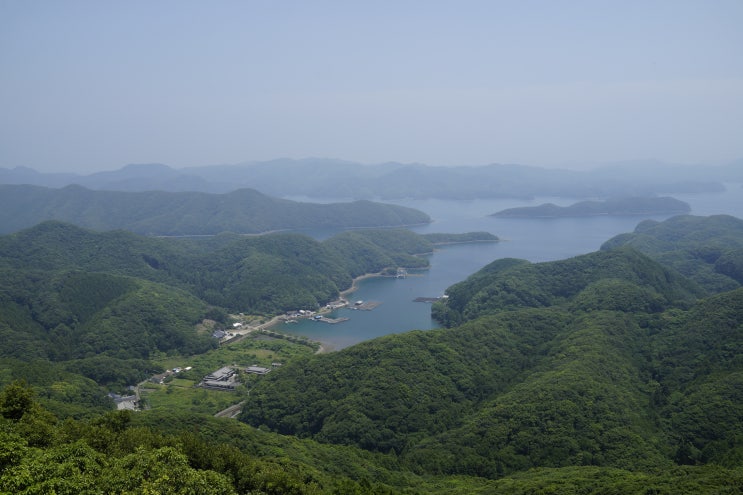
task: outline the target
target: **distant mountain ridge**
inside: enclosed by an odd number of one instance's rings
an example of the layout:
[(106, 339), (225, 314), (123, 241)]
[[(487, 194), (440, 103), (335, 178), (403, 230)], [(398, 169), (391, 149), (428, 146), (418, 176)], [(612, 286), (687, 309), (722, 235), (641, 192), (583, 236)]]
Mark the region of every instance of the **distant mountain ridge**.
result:
[(577, 198), (650, 195), (723, 190), (722, 182), (743, 182), (743, 169), (738, 161), (725, 166), (711, 167), (664, 164), (656, 162), (630, 162), (581, 171), (509, 164), (495, 164), (480, 166), (456, 166), (444, 167), (392, 162), (370, 165), (335, 159), (308, 158), (304, 159), (280, 159), (231, 165), (216, 165), (176, 169), (160, 164), (128, 165), (118, 170), (83, 175), (69, 174), (43, 174), (27, 168), (0, 169), (0, 183), (41, 185), (51, 187), (78, 184), (91, 189), (131, 191), (157, 190), (175, 192), (194, 191), (216, 193), (226, 193), (242, 188), (252, 188), (273, 196), (284, 197), (300, 196), (321, 198), (388, 199), (418, 198), (464, 199), (506, 197), (527, 198), (538, 196), (552, 196)]
[(238, 233), (262, 233), (276, 230), (313, 228), (397, 227), (431, 222), (425, 213), (410, 208), (367, 201), (327, 204), (303, 203), (271, 197), (252, 189), (243, 189), (224, 194), (149, 191), (143, 192), (95, 191), (76, 185), (55, 189), (25, 185), (0, 185), (0, 233), (7, 233), (30, 227), (45, 220), (59, 220), (98, 230), (123, 229), (146, 235), (211, 235), (227, 231)]

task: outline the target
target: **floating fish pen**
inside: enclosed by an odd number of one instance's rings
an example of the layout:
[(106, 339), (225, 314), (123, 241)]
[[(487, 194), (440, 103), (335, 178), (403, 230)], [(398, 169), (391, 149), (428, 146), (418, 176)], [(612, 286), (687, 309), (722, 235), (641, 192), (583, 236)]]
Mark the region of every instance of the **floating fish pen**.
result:
[(358, 301), (353, 305), (352, 309), (359, 310), (371, 310), (382, 304), (381, 302), (377, 301)]
[(313, 321), (317, 321), (330, 324), (337, 324), (349, 320), (349, 318), (347, 317), (334, 318), (330, 318), (323, 316), (319, 316), (321, 317), (315, 317)]

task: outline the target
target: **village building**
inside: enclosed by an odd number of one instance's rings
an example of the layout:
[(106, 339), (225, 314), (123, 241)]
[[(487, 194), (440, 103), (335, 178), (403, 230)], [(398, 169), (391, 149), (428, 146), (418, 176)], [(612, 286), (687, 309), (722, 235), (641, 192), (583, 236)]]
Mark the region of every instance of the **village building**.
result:
[(108, 393), (109, 397), (113, 399), (117, 407), (117, 410), (137, 410), (138, 404), (136, 395), (122, 396), (118, 394), (112, 393)]
[(251, 374), (264, 375), (271, 371), (269, 368), (267, 368), (256, 366), (250, 366), (245, 369), (245, 373), (246, 372)]
[(224, 367), (205, 376), (200, 385), (205, 388), (221, 390), (235, 390), (238, 383), (237, 380), (237, 370), (230, 367)]

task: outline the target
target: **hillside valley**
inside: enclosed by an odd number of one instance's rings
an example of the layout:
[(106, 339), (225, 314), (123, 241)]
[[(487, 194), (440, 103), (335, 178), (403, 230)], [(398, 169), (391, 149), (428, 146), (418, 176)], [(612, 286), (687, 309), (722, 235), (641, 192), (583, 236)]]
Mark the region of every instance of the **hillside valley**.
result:
[[(552, 493), (732, 493), (743, 479), (743, 444), (738, 429), (743, 417), (740, 350), (743, 346), (743, 291), (740, 274), (743, 220), (722, 215), (640, 222), (635, 231), (607, 241), (600, 251), (563, 260), (535, 263), (517, 259), (498, 259), (451, 288), (431, 311), (447, 328), (385, 336), (332, 353), (316, 354), (311, 343), (284, 339), (257, 332), (236, 344), (220, 345), (200, 325), (207, 320), (225, 329), (239, 312), (259, 322), (290, 309), (317, 309), (350, 286), (354, 277), (398, 267), (424, 268), (435, 243), (498, 239), (482, 233), (425, 236), (402, 230), (353, 230), (319, 241), (296, 233), (245, 236), (226, 234), (196, 239), (152, 238), (121, 231), (97, 232), (53, 220), (0, 238), (0, 330), (3, 339), (0, 408), (5, 462), (0, 468), (0, 488), (16, 492), (44, 485), (81, 493), (127, 489), (126, 472), (164, 490), (174, 482), (182, 487), (209, 486), (203, 493), (537, 493), (548, 489)], [(278, 359), (284, 363), (263, 377), (245, 377), (245, 385), (234, 392), (206, 392), (194, 387), (200, 376), (229, 362), (268, 365)], [(148, 385), (150, 410), (116, 413), (105, 391), (119, 391), (165, 369), (190, 363), (194, 368), (163, 385)], [(214, 408), (244, 400), (239, 420), (212, 418)]]
[(0, 0), (0, 495), (743, 495), (743, 0), (622, 2), (563, 1), (367, 2)]

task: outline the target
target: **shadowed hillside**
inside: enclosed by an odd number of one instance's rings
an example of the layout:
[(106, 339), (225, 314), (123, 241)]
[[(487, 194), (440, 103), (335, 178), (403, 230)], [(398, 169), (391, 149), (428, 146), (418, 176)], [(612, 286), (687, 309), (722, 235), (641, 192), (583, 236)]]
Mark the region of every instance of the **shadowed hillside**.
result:
[(243, 234), (306, 228), (394, 227), (431, 222), (430, 218), (422, 212), (409, 208), (366, 201), (330, 204), (301, 203), (267, 196), (251, 189), (243, 189), (224, 194), (189, 192), (174, 193), (157, 191), (139, 192), (95, 191), (74, 185), (58, 189), (18, 185), (0, 185), (0, 232), (11, 232), (30, 227), (42, 221), (54, 219), (98, 230), (123, 229), (146, 235), (209, 235), (227, 231)]

